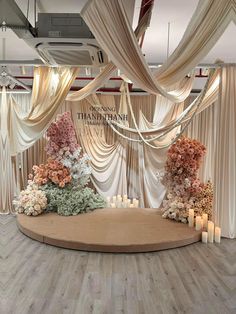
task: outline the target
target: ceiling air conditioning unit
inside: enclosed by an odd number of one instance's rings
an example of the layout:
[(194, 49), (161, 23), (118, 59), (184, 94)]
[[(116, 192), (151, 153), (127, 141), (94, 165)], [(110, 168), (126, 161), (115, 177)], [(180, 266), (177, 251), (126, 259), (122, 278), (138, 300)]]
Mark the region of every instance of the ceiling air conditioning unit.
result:
[(38, 21), (37, 25), (38, 31), (38, 37), (31, 38), (25, 40), (29, 45), (35, 49), (45, 64), (52, 66), (65, 66), (101, 67), (107, 64), (108, 60), (107, 56), (103, 50), (99, 46), (94, 37), (80, 15), (81, 14), (62, 14), (40, 13), (38, 16)]

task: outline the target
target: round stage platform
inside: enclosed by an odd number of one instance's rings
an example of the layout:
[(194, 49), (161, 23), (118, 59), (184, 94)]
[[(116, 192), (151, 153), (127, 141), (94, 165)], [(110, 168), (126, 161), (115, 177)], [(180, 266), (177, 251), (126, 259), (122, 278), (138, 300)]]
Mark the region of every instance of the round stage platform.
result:
[(19, 229), (26, 235), (35, 240), (48, 244), (60, 247), (79, 250), (90, 251), (126, 253), (137, 252), (147, 252), (173, 248), (184, 246), (199, 241), (201, 236), (201, 232), (189, 227), (185, 224), (175, 222), (167, 219), (163, 219), (157, 210), (147, 209), (139, 209), (129, 208), (125, 209), (115, 208), (107, 208), (103, 209), (98, 209), (90, 213), (67, 217), (58, 215), (54, 213), (43, 214), (36, 217), (31, 217), (18, 213), (17, 218)]

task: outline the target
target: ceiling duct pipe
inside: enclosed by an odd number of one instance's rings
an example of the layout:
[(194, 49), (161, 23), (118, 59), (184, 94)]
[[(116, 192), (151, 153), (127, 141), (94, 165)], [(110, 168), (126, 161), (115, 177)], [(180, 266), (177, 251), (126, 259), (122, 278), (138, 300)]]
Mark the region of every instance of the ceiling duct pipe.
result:
[(18, 6), (14, 0), (1, 0), (0, 5), (0, 27), (2, 27), (2, 30), (6, 30), (8, 28), (12, 29), (15, 34), (20, 38), (25, 39), (34, 37), (36, 35), (36, 31), (34, 27), (30, 24), (28, 20)]

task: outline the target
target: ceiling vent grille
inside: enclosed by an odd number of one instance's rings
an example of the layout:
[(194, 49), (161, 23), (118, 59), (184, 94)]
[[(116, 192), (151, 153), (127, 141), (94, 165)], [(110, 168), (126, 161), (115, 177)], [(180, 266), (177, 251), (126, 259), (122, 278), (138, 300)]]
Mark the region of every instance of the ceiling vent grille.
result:
[(30, 46), (36, 50), (44, 63), (50, 66), (71, 66), (94, 67), (101, 67), (105, 66), (108, 62), (108, 57), (104, 52), (97, 44), (96, 39), (84, 39), (52, 38), (34, 38), (26, 40), (26, 41)]
[(99, 46), (90, 30), (80, 15), (81, 14), (74, 14), (40, 13), (38, 16), (38, 21), (37, 25), (38, 31), (38, 37), (27, 39), (25, 40), (30, 46), (36, 50), (44, 63), (53, 66), (65, 66), (63, 65), (86, 67), (101, 67), (107, 64), (108, 60), (107, 56), (103, 50)]

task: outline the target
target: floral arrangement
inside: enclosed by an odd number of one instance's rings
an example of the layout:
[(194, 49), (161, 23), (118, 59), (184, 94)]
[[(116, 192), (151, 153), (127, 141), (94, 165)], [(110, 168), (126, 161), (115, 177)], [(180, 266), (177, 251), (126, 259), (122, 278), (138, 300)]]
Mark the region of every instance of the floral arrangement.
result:
[[(95, 209), (104, 207), (106, 203), (103, 197), (96, 193), (90, 188), (86, 187), (90, 180), (91, 168), (90, 163), (90, 157), (86, 154), (82, 154), (82, 150), (77, 141), (73, 124), (69, 111), (57, 116), (56, 121), (52, 123), (46, 132), (47, 140), (46, 151), (49, 156), (46, 164), (36, 165), (33, 166), (33, 173), (29, 175), (28, 185), (25, 191), (22, 191), (18, 199), (15, 203), (17, 212), (36, 215), (35, 211), (32, 212), (32, 207), (30, 204), (30, 210), (28, 205), (25, 201), (24, 195), (27, 195), (28, 202), (38, 209), (37, 214), (42, 213), (45, 208), (48, 211), (55, 211), (61, 215), (75, 215)], [(34, 205), (35, 198), (34, 194), (38, 192), (42, 194), (46, 200), (46, 204), (39, 209), (35, 203)]]
[(28, 185), (26, 189), (26, 190), (21, 191), (19, 196), (17, 200), (13, 201), (14, 204), (18, 213), (23, 213), (27, 215), (29, 215), (36, 216), (40, 214), (46, 209), (47, 205), (47, 199), (46, 194), (44, 191), (40, 190), (37, 184), (36, 184), (32, 181), (28, 181)]
[(62, 188), (68, 183), (70, 183), (72, 179), (69, 169), (65, 167), (62, 163), (56, 160), (49, 158), (46, 164), (42, 164), (38, 166), (34, 165), (33, 167), (33, 171), (34, 175), (30, 174), (28, 179), (32, 179), (36, 184), (40, 185), (48, 183), (50, 181)]
[(176, 143), (171, 146), (167, 153), (167, 158), (164, 175), (162, 178), (162, 184), (166, 187), (167, 191), (166, 199), (163, 202), (163, 206), (162, 210), (164, 218), (169, 218), (186, 223), (188, 218), (188, 211), (190, 208), (194, 208), (195, 216), (200, 215), (203, 213), (207, 213), (210, 218), (212, 213), (213, 191), (212, 183), (210, 181), (205, 184), (201, 182), (198, 177), (198, 172), (202, 158), (206, 152), (206, 148), (199, 141), (187, 138), (188, 137), (181, 137)]
[(46, 147), (47, 154), (53, 159), (59, 162), (69, 169), (72, 179), (75, 185), (79, 184), (82, 186), (86, 185), (89, 181), (89, 177), (91, 173), (92, 169), (89, 164), (90, 158), (87, 154), (82, 154), (82, 149), (78, 145), (73, 124), (69, 111), (63, 114), (58, 116), (57, 122), (51, 124), (46, 133), (48, 140)]
[(50, 211), (56, 211), (58, 214), (66, 216), (71, 215), (76, 215), (83, 212), (87, 212), (92, 210), (96, 208), (103, 208), (105, 205), (104, 199), (100, 195), (96, 193), (90, 188), (86, 187), (82, 189), (78, 186), (76, 187), (71, 185), (67, 185), (63, 190), (57, 186), (53, 184), (43, 185), (42, 189), (46, 193), (48, 201), (48, 205), (47, 210)]
[(51, 123), (49, 127), (46, 132), (46, 136), (47, 136), (49, 140), (46, 146), (46, 150), (48, 155), (55, 159), (60, 160), (63, 156), (67, 154), (67, 152), (73, 152), (80, 147), (77, 141), (76, 135), (71, 117), (70, 112), (66, 112), (61, 115), (58, 115), (56, 122)]

